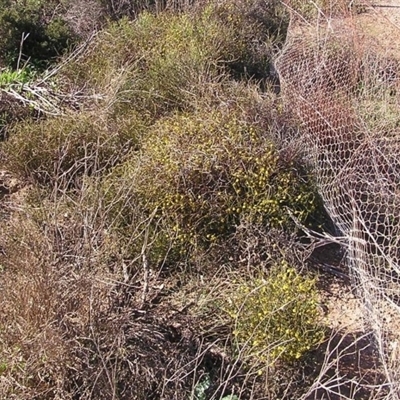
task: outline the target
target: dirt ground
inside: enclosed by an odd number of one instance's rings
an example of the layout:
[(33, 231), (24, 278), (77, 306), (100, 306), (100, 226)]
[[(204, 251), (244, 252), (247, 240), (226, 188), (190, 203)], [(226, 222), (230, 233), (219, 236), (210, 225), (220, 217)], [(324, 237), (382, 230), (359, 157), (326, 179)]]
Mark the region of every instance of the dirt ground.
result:
[(357, 25), (366, 36), (371, 39), (377, 49), (385, 52), (387, 56), (395, 56), (400, 58), (400, 0), (376, 0), (372, 1), (365, 1), (365, 12), (361, 13), (357, 18)]

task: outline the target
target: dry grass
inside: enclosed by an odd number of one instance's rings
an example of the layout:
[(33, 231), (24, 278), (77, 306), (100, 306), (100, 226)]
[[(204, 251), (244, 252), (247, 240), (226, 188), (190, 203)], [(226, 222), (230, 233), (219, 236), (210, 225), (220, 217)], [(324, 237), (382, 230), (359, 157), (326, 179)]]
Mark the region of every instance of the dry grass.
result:
[(63, 116), (36, 121), (26, 120), (14, 126), (9, 133), (9, 140), (3, 145), (4, 161), (8, 169), (20, 177), (39, 184), (49, 184), (53, 187), (57, 187), (61, 184), (71, 187), (78, 185), (83, 174), (89, 175), (94, 172), (109, 169), (121, 160), (128, 151), (137, 145), (142, 134), (145, 124), (135, 112), (116, 118), (111, 115), (107, 115), (107, 110), (99, 110), (92, 112), (79, 112), (69, 113)]
[[(6, 227), (2, 228), (1, 291), (2, 310), (0, 315), (1, 337), (0, 356), (2, 365), (1, 378), (1, 396), (6, 397), (52, 399), (56, 398), (109, 399), (154, 398), (183, 399), (194, 394), (199, 383), (210, 378), (209, 398), (215, 399), (234, 393), (241, 398), (256, 398), (263, 390), (263, 380), (254, 368), (248, 369), (240, 359), (242, 353), (236, 354), (231, 343), (231, 328), (219, 302), (231, 288), (228, 282), (244, 272), (231, 272), (228, 280), (219, 273), (203, 271), (204, 275), (180, 274), (158, 275), (152, 268), (146, 277), (144, 269), (140, 275), (124, 276), (124, 260), (115, 259), (113, 252), (118, 247), (107, 234), (101, 214), (101, 201), (88, 203), (83, 196), (75, 199), (73, 208), (68, 208), (69, 201), (60, 194), (50, 202), (36, 203), (33, 193), (26, 198), (30, 206), (20, 205), (20, 211), (14, 212)], [(190, 300), (185, 296), (190, 286)], [(219, 320), (214, 317), (217, 311), (221, 316)], [(217, 288), (224, 281), (224, 287)]]

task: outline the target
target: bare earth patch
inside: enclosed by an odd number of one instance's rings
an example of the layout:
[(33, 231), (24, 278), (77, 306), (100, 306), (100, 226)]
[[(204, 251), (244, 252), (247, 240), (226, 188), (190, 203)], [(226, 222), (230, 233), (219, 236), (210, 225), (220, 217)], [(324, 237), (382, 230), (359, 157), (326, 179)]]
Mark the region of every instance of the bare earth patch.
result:
[(367, 2), (365, 9), (366, 12), (357, 16), (357, 23), (361, 31), (367, 38), (371, 39), (374, 48), (380, 52), (383, 51), (386, 56), (390, 57), (400, 58), (400, 0), (378, 0), (371, 2)]

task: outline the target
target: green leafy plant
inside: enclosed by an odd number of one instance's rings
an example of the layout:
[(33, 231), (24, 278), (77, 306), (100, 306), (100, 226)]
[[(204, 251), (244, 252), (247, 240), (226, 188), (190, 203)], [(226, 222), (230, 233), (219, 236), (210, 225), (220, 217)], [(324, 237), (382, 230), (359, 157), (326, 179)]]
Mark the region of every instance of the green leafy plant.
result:
[(21, 84), (21, 85), (29, 83), (35, 76), (35, 72), (26, 68), (22, 69), (16, 71), (9, 68), (4, 68), (0, 73), (0, 88), (6, 88), (13, 84)]
[(194, 395), (193, 400), (205, 400), (206, 398), (206, 390), (210, 387), (211, 383), (209, 375), (206, 375), (202, 380), (198, 382), (194, 389)]
[[(211, 384), (210, 376), (207, 374), (198, 382), (194, 389), (194, 396), (189, 400), (206, 400), (207, 396), (206, 391), (210, 388)], [(235, 395), (231, 394), (228, 395), (220, 398), (220, 400), (239, 400), (239, 397)]]

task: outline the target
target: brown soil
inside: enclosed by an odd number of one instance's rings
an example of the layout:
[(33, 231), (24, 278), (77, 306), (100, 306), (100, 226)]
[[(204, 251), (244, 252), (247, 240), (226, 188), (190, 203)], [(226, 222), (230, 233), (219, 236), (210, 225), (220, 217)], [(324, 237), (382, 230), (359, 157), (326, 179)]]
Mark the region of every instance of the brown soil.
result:
[(376, 50), (383, 52), (386, 56), (400, 58), (400, 0), (376, 0), (371, 2), (365, 2), (365, 12), (361, 13), (357, 18), (357, 24), (363, 34), (370, 39), (372, 44)]

